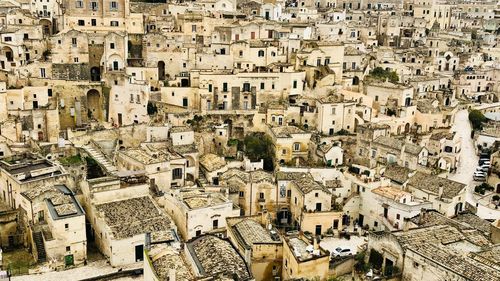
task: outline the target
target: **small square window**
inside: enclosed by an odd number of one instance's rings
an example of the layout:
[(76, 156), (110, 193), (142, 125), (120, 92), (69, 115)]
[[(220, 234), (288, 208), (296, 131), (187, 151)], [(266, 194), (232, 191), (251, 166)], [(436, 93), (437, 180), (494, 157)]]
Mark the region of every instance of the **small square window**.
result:
[(71, 251), (71, 247), (70, 246), (66, 246), (66, 250), (67, 252)]

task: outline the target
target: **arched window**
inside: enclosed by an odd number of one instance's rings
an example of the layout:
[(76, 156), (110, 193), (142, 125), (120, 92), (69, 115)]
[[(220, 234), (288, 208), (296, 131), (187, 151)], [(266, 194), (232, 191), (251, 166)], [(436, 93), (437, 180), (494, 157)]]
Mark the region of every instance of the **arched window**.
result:
[(264, 57), (264, 51), (263, 50), (259, 50), (258, 53), (258, 57)]

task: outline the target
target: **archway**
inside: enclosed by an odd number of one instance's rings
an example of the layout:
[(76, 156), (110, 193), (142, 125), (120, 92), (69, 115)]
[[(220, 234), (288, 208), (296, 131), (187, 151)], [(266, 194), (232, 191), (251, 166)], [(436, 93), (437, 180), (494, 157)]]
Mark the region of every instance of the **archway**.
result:
[(408, 123), (406, 123), (405, 128), (405, 133), (409, 133), (410, 131), (410, 124)]
[(12, 62), (14, 57), (13, 51), (12, 48), (8, 47), (9, 46), (4, 46), (2, 49), (2, 53), (6, 58), (8, 62)]
[(97, 90), (93, 89), (92, 89), (87, 92), (87, 100), (88, 118), (91, 119), (102, 120), (102, 112), (100, 98), (101, 98), (100, 94)]
[(162, 81), (163, 80), (165, 80), (165, 63), (163, 61), (159, 61), (157, 65), (158, 71), (158, 79)]
[(101, 80), (100, 69), (99, 67), (92, 67), (90, 71), (91, 73), (91, 81), (99, 81)]
[(411, 104), (411, 98), (409, 97), (408, 96), (405, 100), (405, 106), (410, 106)]
[(448, 96), (445, 100), (445, 106), (449, 106), (451, 104), (450, 99)]
[(50, 20), (46, 19), (41, 19), (39, 22), (39, 23), (42, 27), (43, 36), (44, 35), (50, 36), (52, 33), (52, 24)]
[(354, 76), (353, 78), (352, 85), (359, 85), (359, 77), (358, 76)]

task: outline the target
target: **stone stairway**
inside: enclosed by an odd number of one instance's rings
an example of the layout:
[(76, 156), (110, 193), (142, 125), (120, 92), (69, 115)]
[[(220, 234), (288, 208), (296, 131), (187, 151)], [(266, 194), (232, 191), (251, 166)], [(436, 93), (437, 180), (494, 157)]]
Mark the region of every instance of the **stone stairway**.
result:
[(37, 249), (38, 257), (38, 262), (45, 262), (46, 260), (46, 254), (43, 240), (42, 233), (40, 232), (34, 232), (33, 234), (33, 238)]
[(102, 168), (108, 173), (114, 174), (113, 173), (117, 172), (117, 168), (116, 167), (99, 149), (95, 147), (91, 144), (87, 144), (82, 147), (93, 159), (97, 161)]

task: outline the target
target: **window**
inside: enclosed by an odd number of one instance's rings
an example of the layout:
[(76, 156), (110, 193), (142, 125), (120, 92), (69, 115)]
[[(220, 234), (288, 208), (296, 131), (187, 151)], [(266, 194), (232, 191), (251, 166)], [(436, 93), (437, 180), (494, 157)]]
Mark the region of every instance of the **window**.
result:
[(76, 9), (77, 8), (83, 8), (83, 1), (79, 1), (81, 0), (75, 2)]
[(75, 57), (74, 60), (75, 63), (78, 63), (79, 61), (78, 57)]
[(295, 197), (294, 200), (294, 204), (297, 204), (297, 197)]
[(97, 11), (98, 9), (98, 3), (96, 2), (91, 2), (90, 4), (91, 8), (93, 11)]
[(65, 229), (68, 230), (69, 228), (69, 224), (67, 222), (65, 225)]
[(214, 220), (213, 221), (213, 229), (217, 229), (218, 227), (218, 220), (216, 219)]
[(297, 80), (294, 80), (293, 83), (293, 89), (297, 89), (298, 84)]
[(332, 107), (331, 112), (332, 115), (335, 115), (336, 113), (336, 108)]
[(300, 143), (294, 143), (293, 147), (294, 151), (300, 151)]
[(24, 34), (24, 39), (29, 39), (29, 34), (27, 33)]
[(287, 154), (286, 153), (286, 149), (283, 149), (282, 152), (283, 155)]
[(110, 10), (117, 10), (118, 6), (118, 3), (115, 1), (111, 1), (110, 4)]
[(192, 25), (192, 32), (197, 32), (197, 26), (196, 25)]
[(110, 49), (115, 49), (115, 44), (114, 43), (110, 43)]
[(265, 89), (265, 84), (266, 83), (262, 82), (260, 84), (260, 89), (263, 90)]
[(244, 83), (243, 86), (243, 92), (250, 92), (250, 83)]
[(259, 50), (258, 53), (258, 57), (264, 57), (264, 51), (263, 50)]
[(315, 194), (315, 197), (319, 197), (319, 193), (317, 191)]
[(399, 220), (400, 218), (400, 214), (396, 214), (396, 219)]
[(111, 26), (115, 26), (115, 27), (119, 26), (119, 25), (118, 21), (111, 21), (110, 24)]
[(48, 97), (52, 97), (52, 89), (48, 89)]
[(182, 168), (175, 168), (174, 170), (173, 168), (172, 175), (172, 179), (182, 179)]
[(97, 24), (97, 23), (96, 19), (91, 19), (91, 24), (92, 26), (96, 26)]
[(287, 190), (287, 197), (289, 197), (290, 199), (291, 195), (291, 190)]
[(71, 247), (70, 246), (66, 246), (66, 250), (67, 252), (71, 251)]
[(46, 72), (45, 68), (40, 68), (40, 77), (42, 78), (46, 78)]
[(85, 21), (83, 20), (78, 20), (78, 26), (84, 26), (85, 25)]
[(76, 47), (77, 45), (77, 38), (72, 38), (72, 43), (73, 47)]
[(244, 191), (239, 191), (239, 197), (244, 197)]

